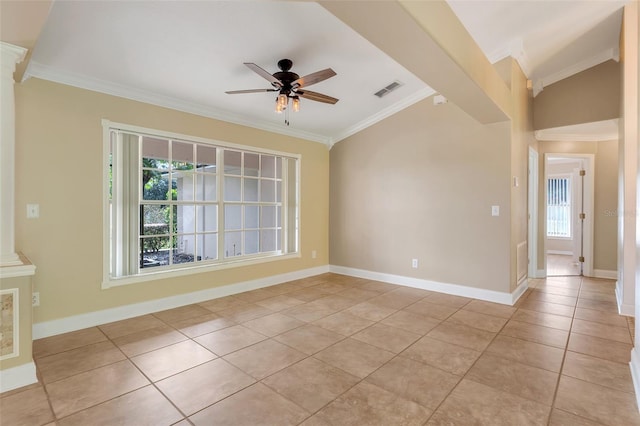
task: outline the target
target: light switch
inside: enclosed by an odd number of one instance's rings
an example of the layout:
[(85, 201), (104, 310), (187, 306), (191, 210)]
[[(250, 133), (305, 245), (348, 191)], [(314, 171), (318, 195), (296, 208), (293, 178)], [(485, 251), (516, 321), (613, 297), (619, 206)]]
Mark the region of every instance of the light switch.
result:
[(500, 210), (499, 206), (494, 205), (492, 208), (491, 213), (492, 211), (492, 216), (499, 216), (500, 212)]
[(39, 204), (27, 204), (27, 218), (31, 219), (34, 218), (39, 218)]

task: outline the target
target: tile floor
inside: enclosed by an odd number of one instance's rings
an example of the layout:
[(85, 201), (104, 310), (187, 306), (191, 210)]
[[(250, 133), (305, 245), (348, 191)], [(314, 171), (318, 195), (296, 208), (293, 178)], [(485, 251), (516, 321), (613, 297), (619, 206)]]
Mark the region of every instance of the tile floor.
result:
[(573, 261), (573, 256), (569, 255), (563, 255), (547, 254), (547, 276), (551, 277), (556, 276), (578, 276), (581, 274), (580, 267), (579, 263)]
[(0, 424), (5, 425), (263, 425), (548, 425), (640, 425), (629, 368), (633, 324), (616, 313), (613, 281), (565, 277), (531, 281), (529, 290), (514, 307), (333, 274), (328, 274), (34, 341), (34, 352), (41, 383), (0, 395)]

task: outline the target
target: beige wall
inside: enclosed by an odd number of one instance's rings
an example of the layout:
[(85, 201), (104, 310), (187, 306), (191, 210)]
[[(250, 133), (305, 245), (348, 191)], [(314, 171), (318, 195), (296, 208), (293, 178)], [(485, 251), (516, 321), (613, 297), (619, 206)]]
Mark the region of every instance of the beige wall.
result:
[[(35, 291), (40, 291), (41, 305), (34, 312), (36, 323), (88, 312), (200, 290), (328, 264), (328, 192), (329, 152), (325, 145), (254, 129), (36, 79), (31, 79), (16, 88), (16, 247), (27, 255), (39, 269), (34, 279)], [(153, 281), (101, 290), (103, 249), (102, 234), (102, 119), (183, 134), (301, 154), (301, 258)], [(40, 203), (40, 218), (26, 220), (25, 214), (26, 203)], [(317, 250), (317, 259), (311, 259), (311, 250)]]
[[(509, 292), (510, 248), (510, 122), (487, 125), (480, 124), (452, 103), (437, 106), (428, 98), (337, 144), (331, 149), (330, 218), (331, 235), (330, 246), (330, 264), (504, 292)], [(500, 205), (500, 217), (491, 217), (491, 205)], [(419, 269), (411, 269), (411, 258), (419, 259)]]
[(620, 63), (610, 60), (548, 86), (536, 96), (533, 107), (534, 115), (534, 128), (538, 130), (618, 118), (620, 114)]
[(544, 154), (550, 153), (559, 154), (593, 154), (595, 158), (594, 183), (594, 246), (593, 263), (594, 269), (599, 270), (615, 271), (617, 267), (617, 210), (618, 179), (617, 175), (618, 165), (618, 141), (584, 142), (568, 142), (540, 141), (538, 148), (540, 156), (539, 184), (538, 237), (538, 269), (543, 269), (545, 265), (545, 222), (546, 218), (545, 203), (545, 167)]

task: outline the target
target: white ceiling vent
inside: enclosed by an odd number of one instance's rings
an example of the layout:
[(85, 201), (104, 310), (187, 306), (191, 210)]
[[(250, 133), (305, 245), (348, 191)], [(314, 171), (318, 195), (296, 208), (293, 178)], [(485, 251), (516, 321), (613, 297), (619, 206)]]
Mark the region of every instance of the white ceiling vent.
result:
[(375, 93), (375, 96), (381, 98), (391, 92), (403, 85), (404, 84), (396, 80), (390, 84)]

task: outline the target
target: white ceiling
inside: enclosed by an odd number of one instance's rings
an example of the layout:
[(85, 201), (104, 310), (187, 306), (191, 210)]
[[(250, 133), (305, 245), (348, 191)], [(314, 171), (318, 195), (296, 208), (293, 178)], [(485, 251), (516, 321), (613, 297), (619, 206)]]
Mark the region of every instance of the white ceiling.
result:
[[(55, 1), (35, 46), (25, 77), (41, 78), (330, 144), (358, 131), (432, 94), (427, 82), (421, 81), (315, 2), (210, 1), (190, 2), (156, 1), (89, 1), (77, 2)], [(519, 60), (529, 77), (544, 85), (616, 56), (620, 24), (620, 10), (626, 1), (474, 1), (448, 0), (451, 7), (492, 62), (511, 55)], [(284, 123), (284, 117), (274, 112), (275, 93), (228, 95), (227, 90), (270, 88), (270, 84), (245, 66), (242, 62), (253, 62), (271, 73), (278, 71), (275, 63), (284, 57), (294, 61), (293, 70), (301, 76), (329, 67), (338, 75), (309, 88), (340, 99), (336, 106), (302, 99), (300, 112), (291, 114), (289, 128)], [(380, 99), (372, 94), (396, 80), (404, 83), (399, 89)]]

